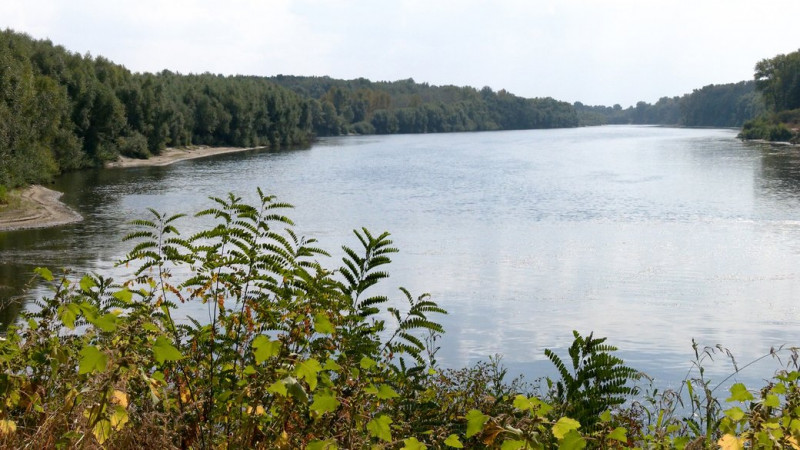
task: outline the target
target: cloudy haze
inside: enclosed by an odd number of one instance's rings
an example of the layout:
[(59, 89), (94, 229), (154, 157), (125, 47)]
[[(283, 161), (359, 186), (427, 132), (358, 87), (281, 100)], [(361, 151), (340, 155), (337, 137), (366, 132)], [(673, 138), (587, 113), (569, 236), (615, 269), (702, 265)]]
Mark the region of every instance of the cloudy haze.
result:
[(386, 80), (413, 78), (419, 82), (492, 87), (527, 97), (551, 97), (571, 102), (628, 106), (639, 100), (655, 102), (659, 97), (681, 95), (708, 84), (731, 83), (751, 78), (756, 61), (800, 48), (800, 30), (795, 23), (800, 14), (799, 0), (602, 0), (452, 0), (350, 0), (175, 0), (112, 1), (108, 0), (3, 0), (0, 4), (0, 25), (41, 39), (48, 38), (72, 51), (102, 55), (134, 71), (204, 72), (269, 76), (279, 74), (309, 75)]

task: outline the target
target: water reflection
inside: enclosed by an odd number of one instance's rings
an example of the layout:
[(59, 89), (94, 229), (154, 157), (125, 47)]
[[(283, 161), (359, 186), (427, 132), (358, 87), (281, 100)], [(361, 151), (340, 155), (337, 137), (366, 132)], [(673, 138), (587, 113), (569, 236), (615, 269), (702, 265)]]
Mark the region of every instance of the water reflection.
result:
[[(692, 337), (703, 345), (724, 344), (744, 363), (765, 353), (771, 346), (800, 342), (800, 318), (794, 294), (800, 290), (800, 188), (800, 160), (792, 149), (763, 148), (738, 142), (732, 130), (686, 130), (642, 127), (603, 127), (565, 130), (327, 139), (309, 150), (228, 155), (157, 168), (84, 172), (64, 176), (55, 187), (69, 193), (64, 198), (87, 218), (84, 222), (50, 230), (0, 233), (0, 283), (8, 286), (0, 294), (19, 293), (28, 277), (20, 275), (38, 265), (114, 272), (113, 263), (128, 250), (118, 239), (129, 230), (128, 220), (143, 217), (148, 206), (169, 213), (194, 212), (209, 206), (206, 197), (231, 191), (252, 201), (257, 185), (298, 207), (289, 213), (301, 233), (319, 238), (321, 246), (335, 255), (325, 264), (336, 267), (338, 244), (354, 242), (350, 230), (365, 226), (376, 232), (389, 230), (401, 252), (396, 258), (384, 294), (399, 299), (395, 286), (405, 286), (415, 293), (430, 292), (448, 311), (441, 361), (456, 366), (500, 352), (512, 368), (542, 367), (544, 348), (563, 349), (570, 345), (573, 329), (608, 336), (630, 363), (654, 375), (673, 381), (684, 377), (690, 365)], [(181, 228), (189, 233), (203, 224), (187, 218)], [(716, 373), (729, 373), (730, 364), (720, 363)], [(5, 320), (16, 310), (6, 309)]]

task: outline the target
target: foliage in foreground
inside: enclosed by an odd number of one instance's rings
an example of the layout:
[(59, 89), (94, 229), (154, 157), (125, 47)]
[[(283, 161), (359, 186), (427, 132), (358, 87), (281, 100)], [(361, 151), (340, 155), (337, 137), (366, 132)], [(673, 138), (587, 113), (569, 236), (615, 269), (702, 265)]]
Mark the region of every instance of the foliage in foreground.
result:
[[(685, 382), (686, 391), (636, 395), (638, 374), (612, 354), (616, 349), (601, 338), (576, 334), (566, 365), (552, 350), (545, 352), (561, 374), (544, 392), (518, 379), (508, 382), (498, 359), (459, 370), (440, 370), (435, 361), (437, 339), (444, 330), (433, 318), (446, 312), (426, 295), (415, 297), (401, 287), (401, 303), (369, 292), (388, 275), (383, 269), (395, 251), (387, 234), (356, 231), (357, 248), (343, 247), (342, 267), (330, 272), (314, 259), (326, 253), (293, 232), (282, 203), (260, 193), (259, 205), (247, 205), (234, 196), (215, 198), (213, 207), (198, 214), (215, 218), (215, 225), (184, 239), (175, 225), (180, 217), (152, 212), (150, 220), (137, 220), (138, 230), (125, 238), (136, 243), (121, 264), (130, 265), (135, 274), (120, 282), (92, 274), (77, 279), (38, 269), (52, 291), (20, 327), (12, 327), (0, 344), (0, 446), (7, 448), (456, 448), (700, 448), (721, 445), (725, 448), (783, 448), (796, 445), (800, 433), (798, 372), (784, 372), (756, 393), (734, 384), (728, 410), (714, 397), (702, 370), (702, 360), (716, 350), (695, 348), (700, 377)], [(175, 315), (178, 303), (203, 304), (208, 318), (182, 320)], [(681, 403), (689, 416), (678, 414)]]

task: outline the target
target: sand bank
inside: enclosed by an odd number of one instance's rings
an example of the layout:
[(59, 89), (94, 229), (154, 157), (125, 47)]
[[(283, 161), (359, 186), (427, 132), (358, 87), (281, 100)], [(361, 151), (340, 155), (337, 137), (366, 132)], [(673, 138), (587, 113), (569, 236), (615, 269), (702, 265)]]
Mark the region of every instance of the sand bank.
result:
[(63, 194), (38, 185), (34, 185), (16, 193), (9, 194), (12, 198), (9, 206), (0, 206), (0, 231), (6, 231), (22, 229), (50, 227), (80, 221), (82, 217), (59, 200)]
[[(9, 194), (12, 198), (9, 206), (0, 206), (0, 231), (48, 227), (80, 221), (82, 217), (59, 200), (63, 194), (38, 185), (34, 185), (15, 193)], [(256, 148), (216, 147), (197, 146), (189, 148), (167, 148), (160, 155), (145, 159), (139, 159), (124, 157), (120, 157), (117, 161), (105, 164), (107, 168), (123, 168), (153, 166), (165, 166), (180, 161), (205, 157), (215, 155), (252, 150)]]
[(150, 166), (165, 166), (180, 161), (205, 157), (215, 155), (253, 150), (259, 147), (244, 148), (234, 147), (214, 147), (199, 146), (187, 148), (168, 148), (162, 151), (161, 155), (153, 156), (147, 159), (138, 159), (126, 157), (121, 157), (116, 161), (105, 164), (107, 168), (124, 168)]

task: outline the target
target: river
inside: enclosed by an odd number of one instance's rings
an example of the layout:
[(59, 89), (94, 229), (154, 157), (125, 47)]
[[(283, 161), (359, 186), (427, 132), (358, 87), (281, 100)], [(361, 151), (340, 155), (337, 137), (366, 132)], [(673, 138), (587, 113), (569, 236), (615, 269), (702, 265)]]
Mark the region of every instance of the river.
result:
[[(800, 317), (796, 293), (800, 292), (800, 157), (795, 149), (738, 142), (733, 130), (610, 126), (555, 130), (327, 138), (304, 150), (256, 151), (182, 162), (162, 167), (86, 171), (62, 176), (53, 188), (66, 192), (63, 200), (84, 215), (84, 222), (50, 229), (0, 233), (0, 298), (4, 305), (0, 319), (6, 323), (41, 289), (35, 285), (16, 301), (35, 266), (115, 274), (114, 264), (130, 247), (119, 238), (131, 229), (128, 220), (146, 217), (147, 206), (169, 213), (193, 213), (211, 205), (207, 197), (232, 192), (254, 201), (256, 186), (297, 207), (289, 213), (301, 234), (316, 237), (334, 256), (324, 264), (336, 268), (340, 244), (356, 245), (351, 229), (364, 226), (375, 232), (389, 230), (400, 253), (395, 256), (384, 291), (399, 300), (399, 285), (416, 294), (427, 292), (448, 311), (439, 359), (447, 367), (458, 367), (498, 353), (512, 370), (533, 377), (552, 373), (542, 351), (548, 347), (562, 353), (572, 340), (572, 330), (609, 337), (627, 363), (670, 385), (679, 381), (691, 368), (693, 338), (702, 346), (719, 344), (731, 350), (740, 366), (781, 345), (800, 345)], [(741, 373), (745, 380), (767, 378), (779, 365), (769, 359)], [(725, 358), (717, 355), (708, 372), (718, 379), (734, 370)], [(195, 219), (185, 219), (183, 227), (189, 233), (200, 225)]]

